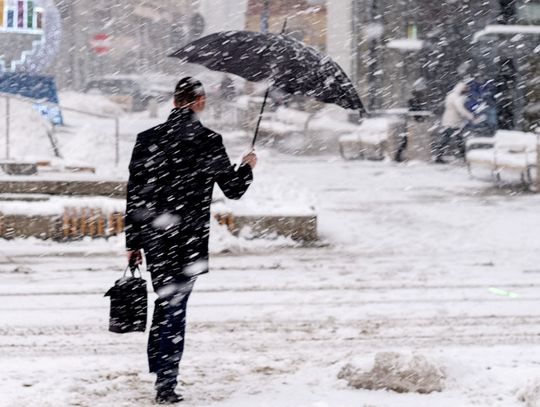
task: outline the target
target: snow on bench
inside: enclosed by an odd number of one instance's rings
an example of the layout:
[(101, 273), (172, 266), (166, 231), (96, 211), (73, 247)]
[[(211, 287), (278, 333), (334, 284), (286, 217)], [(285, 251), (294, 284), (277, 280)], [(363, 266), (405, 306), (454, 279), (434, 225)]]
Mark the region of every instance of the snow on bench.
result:
[(528, 133), (517, 131), (500, 130), (491, 138), (487, 137), (471, 138), (466, 143), (466, 160), (471, 176), (473, 166), (479, 166), (488, 167), (491, 171), (493, 176), (497, 181), (501, 181), (501, 174), (506, 170), (514, 171), (519, 173), (522, 181), (527, 184), (532, 184), (532, 170), (537, 167), (537, 147), (539, 135), (532, 133)]
[(388, 142), (392, 132), (392, 126), (394, 122), (391, 118), (372, 118), (365, 119), (361, 125), (357, 127), (353, 133), (349, 133), (344, 135), (339, 138), (340, 150), (342, 156), (346, 159), (384, 159), (386, 153), (388, 149)]

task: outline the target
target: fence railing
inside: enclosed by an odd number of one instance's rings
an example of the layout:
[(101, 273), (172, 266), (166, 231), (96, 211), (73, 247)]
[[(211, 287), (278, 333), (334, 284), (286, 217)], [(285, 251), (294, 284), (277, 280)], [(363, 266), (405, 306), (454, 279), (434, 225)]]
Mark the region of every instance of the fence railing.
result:
[[(67, 111), (98, 118), (114, 120), (115, 132), (114, 146), (115, 154), (115, 165), (118, 166), (120, 159), (120, 122), (119, 117), (94, 113), (82, 110), (56, 105), (45, 100), (29, 98), (18, 95), (4, 93), (0, 93), (0, 97), (5, 98), (5, 159), (10, 160), (11, 130), (11, 100), (16, 100), (33, 106), (37, 104), (56, 107), (63, 111)], [(50, 141), (56, 157), (62, 158), (59, 148), (54, 135), (55, 127), (53, 124), (51, 130), (47, 132)]]

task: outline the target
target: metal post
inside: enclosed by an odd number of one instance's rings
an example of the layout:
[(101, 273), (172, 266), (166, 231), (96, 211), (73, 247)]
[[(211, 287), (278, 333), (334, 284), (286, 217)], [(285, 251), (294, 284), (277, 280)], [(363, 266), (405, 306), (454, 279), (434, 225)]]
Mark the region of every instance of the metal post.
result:
[(536, 153), (537, 157), (536, 170), (536, 192), (540, 194), (540, 131), (539, 133), (537, 129), (537, 136)]
[(264, 0), (263, 3), (263, 7), (261, 16), (260, 31), (263, 33), (267, 33), (269, 30), (269, 0)]
[(10, 159), (10, 98), (6, 96), (6, 123), (5, 121), (6, 130), (5, 128), (6, 140), (5, 153), (6, 159)]
[(119, 118), (115, 117), (115, 165), (117, 166), (119, 165), (120, 157), (120, 153), (119, 148), (120, 150), (119, 130)]
[[(379, 97), (380, 83), (380, 77), (379, 70), (380, 64), (379, 39), (375, 37), (369, 39), (368, 44), (368, 52), (370, 60), (368, 67), (367, 77), (368, 85), (368, 110), (380, 109)], [(368, 13), (369, 17), (369, 24), (380, 24), (382, 23), (380, 15), (379, 4), (379, 0), (370, 0)]]
[(352, 17), (351, 20), (351, 47), (350, 51), (351, 59), (350, 65), (351, 69), (351, 79), (356, 87), (359, 88), (360, 76), (358, 69), (358, 60), (359, 54), (358, 50), (359, 38), (358, 32), (360, 24), (359, 20), (360, 12), (358, 0), (353, 0), (351, 6), (351, 13)]

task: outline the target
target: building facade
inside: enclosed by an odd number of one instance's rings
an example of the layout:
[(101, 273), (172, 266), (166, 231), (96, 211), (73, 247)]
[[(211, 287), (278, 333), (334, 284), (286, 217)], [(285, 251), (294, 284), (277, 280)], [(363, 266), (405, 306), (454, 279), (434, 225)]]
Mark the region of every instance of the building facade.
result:
[(117, 74), (129, 74), (142, 75), (149, 72), (175, 73), (178, 63), (167, 57), (171, 52), (185, 44), (192, 38), (193, 26), (192, 20), (194, 13), (191, 0), (161, 0), (157, 2), (145, 0), (121, 0), (113, 2), (102, 0), (96, 0), (89, 2), (74, 0), (54, 0), (60, 13), (62, 28), (62, 33), (58, 55), (54, 64), (45, 72), (56, 76), (58, 86), (82, 90), (87, 82), (101, 76)]

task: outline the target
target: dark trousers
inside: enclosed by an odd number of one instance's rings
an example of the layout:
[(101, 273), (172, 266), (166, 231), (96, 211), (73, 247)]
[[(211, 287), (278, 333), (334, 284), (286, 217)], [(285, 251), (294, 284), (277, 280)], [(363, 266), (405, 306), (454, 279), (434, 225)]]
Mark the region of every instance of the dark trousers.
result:
[(455, 142), (461, 156), (462, 150), (464, 154), (464, 144), (463, 135), (461, 129), (457, 128), (446, 128), (439, 134), (439, 138), (435, 144), (434, 152), (436, 160), (441, 160), (443, 156), (449, 153), (451, 144), (452, 138), (455, 138)]
[(187, 281), (185, 277), (179, 278), (167, 276), (156, 271), (152, 275), (152, 281), (153, 287), (158, 296), (155, 302), (152, 324), (150, 331), (147, 350), (150, 373), (157, 373), (156, 390), (174, 390), (177, 384), (177, 378), (179, 371), (179, 364), (183, 354), (185, 339), (186, 315), (187, 303), (195, 282), (195, 278)]

